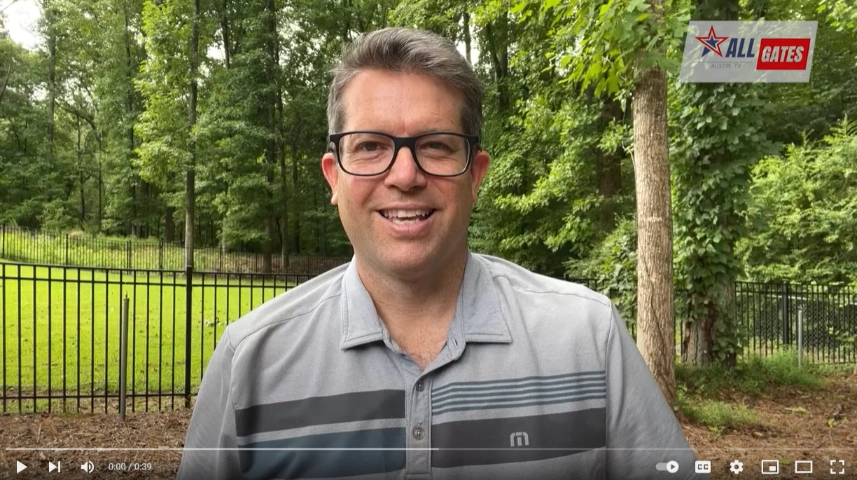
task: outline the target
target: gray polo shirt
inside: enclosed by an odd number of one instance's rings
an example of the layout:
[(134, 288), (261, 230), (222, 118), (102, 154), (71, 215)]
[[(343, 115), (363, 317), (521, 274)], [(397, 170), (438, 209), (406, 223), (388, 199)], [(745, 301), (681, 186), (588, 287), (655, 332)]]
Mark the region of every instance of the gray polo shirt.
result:
[[(358, 275), (354, 262), (326, 273), (268, 302), (227, 327), (208, 365), (190, 423), (178, 477), (184, 480), (337, 478), (430, 480), (465, 479), (674, 479), (705, 478), (693, 474), (695, 456), (613, 305), (606, 297), (582, 286), (538, 275), (498, 258), (470, 253), (447, 342), (438, 356), (423, 372), (390, 337)], [(678, 473), (656, 470), (656, 463), (678, 462)]]

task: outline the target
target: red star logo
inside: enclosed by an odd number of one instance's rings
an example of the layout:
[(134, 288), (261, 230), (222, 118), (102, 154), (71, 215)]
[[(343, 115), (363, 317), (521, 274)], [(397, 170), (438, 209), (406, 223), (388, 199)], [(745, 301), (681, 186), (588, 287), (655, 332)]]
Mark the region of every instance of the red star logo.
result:
[(708, 35), (704, 37), (700, 36), (694, 37), (699, 41), (705, 46), (706, 50), (704, 50), (702, 55), (704, 56), (709, 50), (714, 53), (721, 57), (723, 57), (719, 46), (729, 38), (728, 36), (720, 37), (716, 36), (712, 25), (709, 30)]

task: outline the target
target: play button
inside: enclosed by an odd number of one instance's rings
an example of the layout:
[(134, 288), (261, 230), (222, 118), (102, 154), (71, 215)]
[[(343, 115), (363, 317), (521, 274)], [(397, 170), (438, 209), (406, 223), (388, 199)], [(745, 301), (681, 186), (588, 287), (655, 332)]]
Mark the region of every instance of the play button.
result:
[(27, 466), (19, 461), (17, 461), (17, 472), (15, 473), (19, 473), (21, 472), (27, 468)]

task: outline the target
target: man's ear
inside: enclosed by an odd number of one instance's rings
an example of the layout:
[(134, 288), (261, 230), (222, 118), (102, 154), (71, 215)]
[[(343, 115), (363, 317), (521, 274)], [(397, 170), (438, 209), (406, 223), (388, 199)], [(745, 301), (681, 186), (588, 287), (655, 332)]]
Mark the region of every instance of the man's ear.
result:
[(480, 150), (476, 152), (472, 161), (471, 169), (472, 185), (472, 198), (475, 205), (478, 195), (479, 188), (488, 170), (490, 162), (490, 156), (487, 152)]
[(332, 194), (331, 199), (331, 205), (338, 205), (337, 193), (337, 189), (339, 170), (337, 163), (332, 153), (329, 152), (324, 154), (321, 160), (321, 165), (324, 176), (331, 189)]

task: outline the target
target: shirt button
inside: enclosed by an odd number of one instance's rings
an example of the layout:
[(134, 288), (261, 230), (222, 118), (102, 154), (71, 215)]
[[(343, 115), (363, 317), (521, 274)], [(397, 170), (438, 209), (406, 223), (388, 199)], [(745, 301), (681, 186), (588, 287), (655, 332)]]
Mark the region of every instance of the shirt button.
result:
[(414, 428), (412, 433), (413, 433), (414, 438), (418, 440), (422, 440), (424, 438), (425, 434), (425, 430), (421, 427), (417, 427), (415, 428)]
[(423, 381), (418, 381), (416, 385), (416, 390), (420, 392), (424, 391), (424, 385)]

